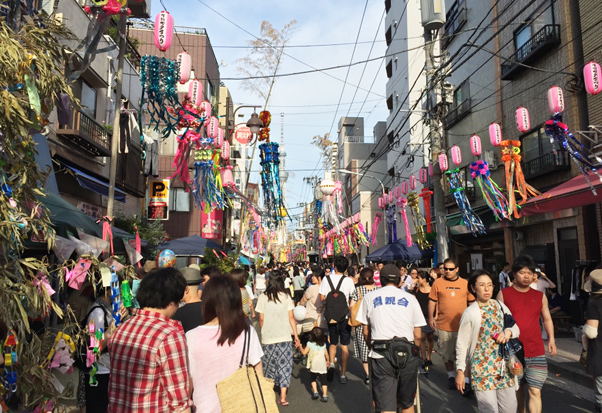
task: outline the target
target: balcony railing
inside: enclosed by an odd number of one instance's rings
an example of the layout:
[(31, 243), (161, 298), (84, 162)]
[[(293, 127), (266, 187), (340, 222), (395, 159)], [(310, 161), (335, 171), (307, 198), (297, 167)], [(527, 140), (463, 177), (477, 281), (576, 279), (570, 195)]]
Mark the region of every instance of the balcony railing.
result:
[(558, 152), (555, 154), (551, 152), (529, 161), (524, 162), (522, 168), (525, 178), (528, 179), (555, 172), (560, 171), (569, 170), (570, 166), (569, 157), (567, 152)]
[(108, 132), (103, 126), (87, 115), (80, 111), (72, 110), (71, 118), (69, 124), (65, 125), (59, 124), (57, 134), (75, 143), (85, 150), (96, 156), (110, 156), (110, 144), (111, 140)]
[(139, 144), (131, 141), (129, 143), (128, 153), (122, 153), (118, 155), (117, 164), (117, 171), (116, 182), (117, 186), (129, 193), (139, 197), (143, 197), (146, 191), (145, 180), (143, 173), (142, 149), (140, 148)]
[(522, 72), (527, 69), (517, 63), (527, 64), (531, 63), (543, 55), (549, 52), (552, 47), (559, 45), (561, 41), (560, 32), (560, 25), (546, 25), (536, 33), (509, 58), (511, 60), (501, 64), (501, 76), (502, 80), (510, 80)]
[(471, 99), (467, 98), (461, 103), (457, 106), (449, 111), (446, 117), (446, 128), (449, 128), (459, 122), (463, 118), (470, 112), (471, 104)]

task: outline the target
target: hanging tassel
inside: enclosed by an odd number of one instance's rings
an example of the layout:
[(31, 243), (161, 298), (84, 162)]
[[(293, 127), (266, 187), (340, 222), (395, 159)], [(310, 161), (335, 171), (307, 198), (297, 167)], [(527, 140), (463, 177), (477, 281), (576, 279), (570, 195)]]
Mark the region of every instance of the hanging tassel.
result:
[(111, 228), (111, 224), (112, 220), (111, 218), (107, 216), (103, 216), (101, 219), (96, 221), (97, 225), (98, 224), (102, 221), (102, 237), (103, 241), (105, 241), (109, 240), (111, 255), (112, 256), (114, 255), (113, 242), (113, 236)]
[(508, 201), (497, 184), (490, 178), (490, 170), (487, 162), (483, 160), (479, 160), (470, 164), (471, 178), (477, 183), (488, 206), (493, 212), (497, 219), (510, 219), (513, 217), (508, 214)]
[[(140, 255), (141, 253), (141, 241), (137, 226), (134, 226), (135, 232), (135, 249)], [(141, 267), (140, 261), (137, 262), (138, 268), (142, 268)]]
[(426, 223), (427, 233), (432, 233), (432, 221), (430, 204), (430, 200), (433, 193), (432, 191), (425, 187), (422, 190), (419, 196), (423, 199)]
[(397, 199), (397, 204), (400, 209), (399, 213), (401, 216), (404, 223), (406, 236), (406, 245), (410, 248), (413, 244), (412, 236), (410, 230), (407, 215), (407, 211), (406, 209), (408, 202), (406, 198), (401, 197)]
[(407, 196), (407, 202), (411, 212), (414, 225), (414, 229), (416, 233), (416, 241), (420, 249), (424, 249), (430, 247), (430, 245), (426, 239), (426, 236), (423, 227), (425, 224), (425, 219), (421, 214), (419, 208), (419, 197), (416, 192), (410, 192)]
[[(508, 215), (512, 215), (516, 218), (520, 218), (519, 210), (519, 206), (525, 203), (530, 196), (537, 196), (542, 194), (527, 183), (523, 174), (520, 162), (521, 161), (520, 150), (521, 142), (517, 140), (506, 140), (499, 143), (502, 148), (502, 160), (505, 166), (506, 182), (506, 187), (508, 194)], [(517, 205), (516, 195), (515, 192), (518, 192), (522, 199)]]
[(381, 212), (376, 212), (372, 228), (372, 232), (370, 238), (373, 246), (377, 245), (377, 237), (379, 226), (383, 219), (383, 213)]
[(453, 195), (463, 217), (465, 225), (475, 237), (480, 234), (481, 235), (486, 233), (484, 225), (478, 215), (472, 210), (471, 205), (466, 196), (459, 170), (458, 168), (445, 172), (450, 188), (450, 193)]

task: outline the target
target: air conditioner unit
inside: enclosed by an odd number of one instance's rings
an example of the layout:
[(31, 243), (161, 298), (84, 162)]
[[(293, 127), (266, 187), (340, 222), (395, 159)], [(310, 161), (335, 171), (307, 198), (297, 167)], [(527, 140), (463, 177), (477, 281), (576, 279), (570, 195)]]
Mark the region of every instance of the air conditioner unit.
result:
[(494, 170), (497, 169), (498, 165), (498, 159), (496, 155), (493, 150), (488, 150), (490, 151), (485, 151), (484, 156), (484, 160), (488, 163), (489, 167), (490, 170)]

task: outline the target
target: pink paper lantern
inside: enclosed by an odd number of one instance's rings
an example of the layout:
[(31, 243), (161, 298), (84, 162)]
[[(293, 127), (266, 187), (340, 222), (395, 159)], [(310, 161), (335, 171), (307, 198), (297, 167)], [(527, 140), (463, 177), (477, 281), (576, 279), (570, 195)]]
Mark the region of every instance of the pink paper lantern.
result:
[(179, 64), (179, 83), (184, 84), (190, 80), (191, 70), (191, 56), (186, 52), (181, 52), (177, 57), (177, 61)]
[(381, 208), (382, 210), (383, 206), (383, 201), (382, 197), (380, 197), (378, 198), (378, 202), (379, 208)]
[(461, 149), (457, 146), (453, 145), (451, 149), (451, 154), (452, 160), (455, 165), (460, 165), (462, 162)]
[(161, 11), (156, 17), (155, 21), (154, 34), (154, 42), (156, 47), (161, 51), (166, 51), (171, 45), (172, 38), (173, 34), (173, 17), (166, 11)]
[(552, 86), (548, 91), (547, 95), (549, 108), (552, 113), (562, 113), (565, 109), (565, 102), (563, 92), (561, 88), (557, 86)]
[(502, 134), (500, 125), (496, 123), (492, 123), (489, 127), (489, 133), (490, 141), (493, 146), (499, 146), (502, 140)]
[(203, 101), (202, 103), (201, 101), (200, 108), (203, 113), (204, 111), (204, 117), (208, 119), (210, 116), (211, 118), (212, 111), (211, 104), (207, 101)]
[(409, 186), (411, 190), (415, 190), (417, 186), (417, 180), (414, 174), (413, 173), (410, 177)]
[(222, 128), (220, 127), (218, 127), (217, 132), (217, 134), (214, 139), (214, 147), (217, 149), (221, 148), (224, 140), (223, 138), (224, 136), (224, 132)]
[(602, 90), (602, 71), (600, 65), (597, 63), (592, 61), (585, 65), (583, 72), (584, 74), (585, 86), (587, 93), (594, 95), (599, 94)]
[(473, 135), (470, 139), (471, 151), (474, 156), (478, 156), (481, 155), (482, 150), (481, 141), (480, 137), (477, 135)]
[(221, 148), (221, 155), (222, 159), (227, 160), (230, 158), (230, 145), (228, 141), (226, 140), (224, 140), (224, 141)]
[(229, 166), (220, 170), (220, 175), (223, 187), (234, 188), (235, 188), (235, 184), (231, 168), (233, 167)]
[(449, 165), (447, 155), (444, 153), (440, 154), (439, 155), (439, 165), (442, 172), (444, 172), (448, 170), (449, 169)]
[(421, 168), (419, 172), (419, 181), (423, 184), (425, 184), (427, 182), (428, 178), (428, 172), (426, 168)]
[(203, 96), (203, 84), (198, 80), (196, 79), (191, 82), (189, 86), (188, 97), (193, 105), (197, 107), (201, 105)]
[(401, 188), (399, 186), (395, 186), (394, 189), (394, 195), (396, 199), (400, 197), (401, 197)]
[(207, 135), (210, 139), (211, 138), (215, 139), (218, 135), (219, 123), (217, 118), (213, 116), (211, 116), (205, 123), (205, 124), (207, 131)]
[(530, 129), (530, 124), (529, 113), (527, 109), (523, 107), (519, 107), (516, 111), (516, 117), (517, 127), (519, 131), (524, 133), (529, 131)]
[(401, 189), (402, 187), (402, 193), (403, 195), (407, 195), (409, 191), (409, 187), (407, 182), (405, 180), (402, 184)]
[(433, 165), (431, 162), (428, 166), (428, 173), (430, 177), (433, 177), (434, 173), (433, 169)]
[(387, 196), (387, 200), (389, 204), (393, 202), (394, 197), (392, 192), (388, 192)]

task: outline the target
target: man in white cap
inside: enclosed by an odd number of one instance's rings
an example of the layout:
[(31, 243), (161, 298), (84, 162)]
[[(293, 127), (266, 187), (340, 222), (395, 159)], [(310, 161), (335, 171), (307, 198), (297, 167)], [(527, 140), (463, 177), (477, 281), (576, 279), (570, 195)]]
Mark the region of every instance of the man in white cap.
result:
[(201, 301), (199, 297), (199, 287), (203, 280), (199, 270), (191, 266), (180, 270), (185, 279), (187, 284), (183, 299), (186, 304), (178, 309), (172, 319), (176, 320), (181, 322), (185, 333), (203, 324), (204, 323), (201, 306)]

